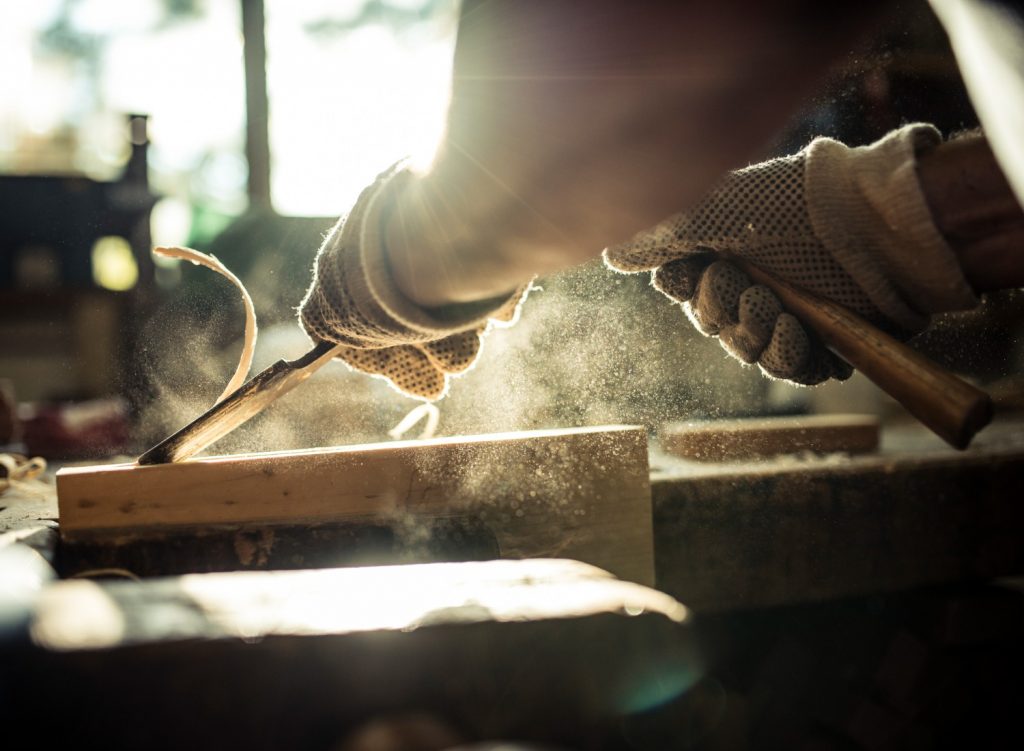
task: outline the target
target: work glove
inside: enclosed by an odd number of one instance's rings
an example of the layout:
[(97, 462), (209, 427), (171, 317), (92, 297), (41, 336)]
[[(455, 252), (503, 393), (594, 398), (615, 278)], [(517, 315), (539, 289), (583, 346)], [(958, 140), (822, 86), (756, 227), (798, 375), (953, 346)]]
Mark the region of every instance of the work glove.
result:
[(785, 311), (773, 291), (751, 282), (745, 273), (726, 259), (731, 255), (758, 266), (796, 286), (848, 308), (894, 336), (904, 339), (926, 327), (932, 313), (973, 308), (978, 302), (950, 248), (934, 224), (916, 175), (916, 156), (941, 142), (940, 133), (930, 125), (912, 124), (895, 131), (871, 145), (852, 149), (834, 140), (819, 137), (797, 154), (772, 160), (730, 173), (697, 205), (618, 246), (604, 250), (605, 264), (620, 272), (652, 271), (652, 286), (683, 306), (692, 323), (705, 335), (718, 337), (725, 350), (743, 362), (758, 365), (766, 375), (804, 385), (850, 377), (851, 367), (821, 344), (798, 320)]
[(449, 376), (466, 371), (476, 360), (484, 337), (493, 326), (512, 324), (529, 289), (529, 284), (501, 298), (426, 310), (412, 302), (394, 284), (384, 252), (383, 233), (393, 198), (412, 178), (412, 172), (399, 164), (382, 173), (359, 197), (351, 211), (335, 225), (317, 254), (312, 282), (300, 306), (300, 323), (312, 339), (344, 345), (337, 357), (358, 371), (383, 377), (404, 394), (432, 402), (446, 395)]

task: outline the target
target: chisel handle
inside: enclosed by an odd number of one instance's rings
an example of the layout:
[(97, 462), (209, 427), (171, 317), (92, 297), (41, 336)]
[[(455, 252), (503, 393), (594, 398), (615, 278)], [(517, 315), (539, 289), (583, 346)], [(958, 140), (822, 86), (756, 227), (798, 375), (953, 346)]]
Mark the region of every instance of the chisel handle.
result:
[(989, 395), (962, 380), (903, 343), (882, 332), (853, 312), (826, 299), (805, 291), (742, 259), (730, 257), (752, 280), (773, 290), (787, 310), (812, 329), (822, 341), (903, 406), (912, 415), (956, 449), (966, 449), (976, 433), (989, 423), (992, 417), (992, 403)]

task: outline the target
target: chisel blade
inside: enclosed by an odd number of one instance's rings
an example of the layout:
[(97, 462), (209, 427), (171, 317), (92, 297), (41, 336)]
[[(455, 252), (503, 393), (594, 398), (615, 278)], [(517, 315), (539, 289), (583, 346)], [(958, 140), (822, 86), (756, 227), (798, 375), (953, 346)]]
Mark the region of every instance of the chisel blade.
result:
[(306, 379), (335, 356), (338, 345), (328, 342), (321, 342), (300, 358), (291, 361), (281, 360), (258, 374), (196, 419), (141, 455), (137, 463), (144, 465), (177, 462), (193, 456), (259, 413), (272, 403)]

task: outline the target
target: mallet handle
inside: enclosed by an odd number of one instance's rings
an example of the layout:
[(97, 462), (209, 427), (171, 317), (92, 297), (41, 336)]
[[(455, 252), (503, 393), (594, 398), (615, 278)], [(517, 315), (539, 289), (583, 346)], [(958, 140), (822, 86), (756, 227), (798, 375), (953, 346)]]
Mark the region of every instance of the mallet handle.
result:
[(848, 309), (820, 297), (797, 288), (763, 269), (738, 258), (730, 257), (732, 261), (745, 271), (751, 279), (772, 289), (786, 309), (816, 332), (826, 344), (902, 405), (921, 422), (956, 449), (965, 449), (976, 433), (991, 421), (992, 403), (988, 394), (967, 383), (901, 342), (879, 330)]

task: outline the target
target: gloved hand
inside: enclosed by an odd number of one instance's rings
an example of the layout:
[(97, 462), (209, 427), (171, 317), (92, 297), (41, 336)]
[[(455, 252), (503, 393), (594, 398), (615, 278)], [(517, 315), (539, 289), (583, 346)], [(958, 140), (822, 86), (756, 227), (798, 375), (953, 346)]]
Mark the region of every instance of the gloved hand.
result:
[(300, 307), (301, 326), (313, 339), (346, 345), (337, 356), (356, 370), (384, 377), (405, 394), (430, 401), (442, 398), (448, 390), (448, 376), (466, 371), (476, 361), (484, 336), (495, 325), (512, 325), (529, 288), (529, 284), (502, 298), (429, 310), (419, 307), (405, 297), (392, 280), (383, 248), (383, 233), (392, 199), (413, 176), (407, 168), (397, 165), (381, 174), (359, 197), (350, 213), (336, 224), (321, 248), (316, 259), (313, 281)]
[(916, 155), (942, 141), (936, 128), (917, 123), (903, 127), (868, 147), (849, 148), (832, 139), (818, 138), (801, 152), (730, 173), (702, 202), (603, 254), (607, 265), (621, 272), (653, 271), (652, 284), (670, 298), (683, 304), (688, 316), (703, 334), (718, 337), (726, 350), (745, 363), (757, 363), (767, 375), (805, 385), (849, 377), (851, 367), (828, 350), (782, 307), (775, 295), (764, 286), (752, 284), (746, 274), (726, 260), (730, 254), (745, 259), (802, 288), (847, 307), (888, 332), (904, 338), (926, 327), (931, 313), (972, 308), (979, 302), (965, 279), (954, 254), (934, 224), (916, 176)]

